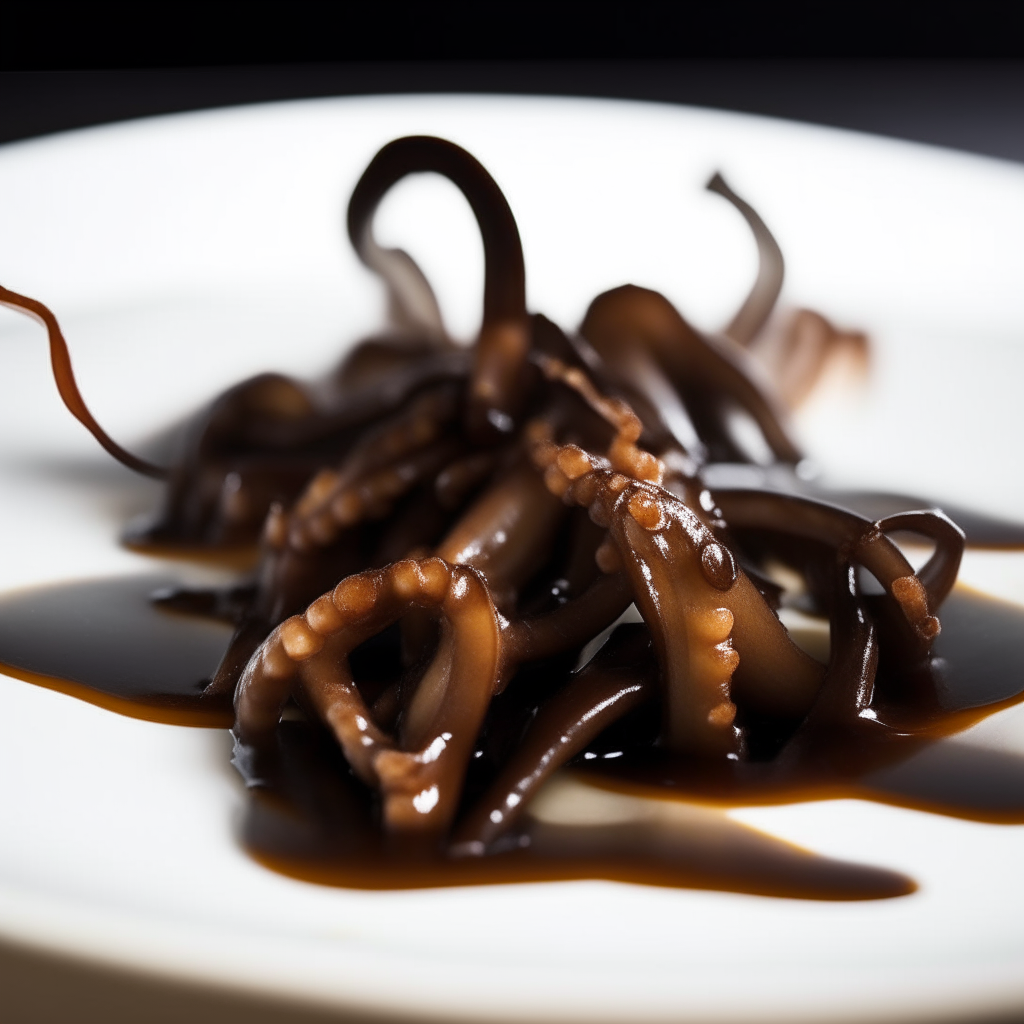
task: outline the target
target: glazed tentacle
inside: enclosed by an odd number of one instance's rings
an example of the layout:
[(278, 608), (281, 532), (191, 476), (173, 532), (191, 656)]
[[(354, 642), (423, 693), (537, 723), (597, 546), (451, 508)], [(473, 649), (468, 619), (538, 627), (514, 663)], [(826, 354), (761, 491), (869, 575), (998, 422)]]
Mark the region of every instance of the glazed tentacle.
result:
[(549, 613), (510, 622), (505, 632), (506, 657), (514, 662), (543, 659), (583, 645), (610, 625), (626, 610), (633, 599), (633, 589), (626, 575), (620, 571), (598, 577), (582, 594)]
[(802, 457), (783, 426), (784, 412), (755, 383), (759, 370), (745, 350), (727, 338), (704, 337), (694, 330), (663, 295), (628, 284), (598, 296), (589, 308), (579, 331), (613, 370), (643, 392), (645, 384), (635, 365), (646, 360), (661, 369), (684, 399), (698, 427), (710, 434), (704, 440), (730, 445), (727, 423), (729, 410), (723, 403), (731, 402), (752, 416), (777, 459), (795, 463)]
[[(406, 410), (366, 434), (354, 447), (338, 471), (322, 470), (309, 484), (294, 506), (287, 526), (287, 541), (298, 550), (332, 543), (340, 530), (350, 527), (367, 518), (377, 518), (387, 513), (392, 502), (421, 480), (433, 475), (456, 455), (458, 444), (440, 439), (444, 428), (455, 415), (457, 403), (454, 389), (444, 388), (423, 395)], [(267, 530), (272, 547), (282, 527), (272, 519)]]
[(638, 447), (637, 443), (643, 431), (643, 425), (630, 406), (622, 400), (609, 398), (599, 392), (584, 372), (557, 359), (541, 354), (535, 354), (534, 360), (548, 379), (561, 382), (579, 394), (593, 410), (615, 429), (616, 433), (608, 449), (607, 458), (611, 468), (632, 478), (660, 484), (664, 478), (665, 467), (656, 457)]
[(565, 516), (565, 509), (547, 490), (535, 471), (527, 464), (512, 469), (481, 495), (460, 518), (436, 550), (437, 555), (449, 562), (473, 567), (485, 575), (498, 608), (511, 612), (519, 589), (541, 565), (548, 555), (557, 530)]
[(837, 566), (830, 628), (831, 644), (829, 663), (819, 696), (796, 732), (777, 759), (777, 769), (781, 775), (794, 770), (804, 772), (808, 763), (815, 763), (833, 773), (850, 766), (838, 763), (836, 751), (848, 758), (851, 747), (849, 743), (836, 743), (836, 734), (851, 730), (878, 728), (874, 714), (870, 712), (879, 658), (878, 635), (859, 592), (855, 567), (847, 562)]
[[(715, 498), (732, 528), (758, 528), (793, 534), (819, 541), (846, 552), (849, 557), (866, 568), (896, 601), (915, 633), (924, 641), (931, 641), (938, 633), (941, 625), (930, 609), (938, 605), (929, 601), (926, 589), (903, 554), (885, 534), (881, 526), (847, 510), (807, 498), (766, 491), (716, 489)], [(949, 544), (955, 544), (945, 516), (940, 521), (934, 513), (920, 512), (912, 521), (914, 526), (887, 525), (887, 529), (909, 528), (919, 532), (930, 530), (943, 538), (942, 550), (937, 553), (935, 579), (951, 583), (948, 568), (959, 563), (958, 553), (953, 564)], [(929, 515), (935, 518), (935, 525), (927, 526)], [(899, 521), (901, 517), (897, 516), (886, 522)], [(963, 541), (961, 533), (959, 539), (961, 551)]]
[(544, 423), (530, 425), (531, 453), (549, 488), (567, 503), (585, 506), (596, 523), (609, 529), (609, 537), (631, 581), (637, 606), (654, 636), (665, 687), (667, 741), (673, 747), (707, 755), (739, 753), (739, 736), (733, 725), (736, 709), (729, 690), (735, 670), (749, 658), (752, 669), (744, 674), (744, 696), (753, 704), (785, 715), (805, 712), (820, 684), (823, 667), (801, 651), (714, 534), (683, 502), (654, 483), (632, 480), (612, 470), (606, 462), (574, 446), (554, 446)]
[(722, 333), (742, 345), (749, 345), (766, 323), (776, 303), (783, 284), (785, 267), (782, 253), (775, 239), (757, 212), (728, 186), (720, 173), (716, 172), (706, 185), (707, 189), (724, 197), (741, 213), (753, 232), (758, 249), (759, 267), (755, 282), (744, 303)]
[(925, 565), (915, 574), (926, 592), (928, 608), (938, 609), (956, 582), (966, 540), (963, 530), (939, 509), (903, 512), (880, 520), (875, 525), (884, 533), (902, 531), (916, 533), (933, 541), (937, 547)]
[(140, 474), (164, 480), (170, 472), (165, 468), (157, 466), (128, 452), (109, 437), (92, 415), (80, 393), (74, 376), (68, 347), (55, 316), (43, 303), (0, 286), (0, 304), (31, 316), (44, 326), (48, 335), (52, 368), (59, 393), (65, 405), (75, 418), (79, 420), (107, 452), (124, 465)]
[(388, 293), (389, 318), (396, 327), (424, 335), (438, 343), (445, 343), (448, 337), (436, 296), (418, 264), (402, 249), (381, 247), (373, 236), (372, 217), (366, 224), (359, 238), (354, 241), (357, 254), (363, 263), (383, 279)]
[[(384, 819), (389, 830), (441, 833), (455, 813), (466, 765), (482, 719), (495, 688), (499, 667), (500, 623), (483, 579), (471, 569), (449, 565), (438, 558), (399, 561), (385, 569), (351, 576), (307, 608), (306, 614), (288, 619), (271, 634), (247, 668), (236, 694), (236, 727), (243, 742), (260, 743), (273, 728), (296, 681), (321, 718), (330, 725), (351, 766), (366, 782), (380, 786), (384, 802)], [(442, 637), (435, 658), (415, 691), (396, 741), (377, 726), (351, 675), (347, 655), (364, 640), (397, 619), (410, 607), (435, 608), (442, 618)]]
[(304, 496), (309, 504), (299, 504), (290, 516), (274, 512), (268, 518), (264, 538), (271, 547), (280, 547), (285, 541), (298, 552), (333, 544), (342, 532), (364, 522), (383, 518), (389, 514), (395, 502), (421, 483), (433, 479), (439, 471), (461, 453), (461, 444), (454, 438), (442, 440), (391, 464), (364, 474), (324, 470), (311, 481)]
[(388, 144), (377, 153), (353, 191), (348, 210), (348, 233), (357, 250), (364, 248), (371, 219), (381, 199), (395, 183), (412, 173), (433, 172), (444, 175), (462, 191), (471, 206), (480, 228), (485, 254), (485, 283), (483, 321), (476, 345), (468, 412), (468, 427), (480, 439), (506, 435), (513, 429), (524, 399), (526, 356), (530, 341), (525, 301), (525, 273), (518, 229), (505, 197), (483, 166), (466, 151), (447, 141), (430, 137), (407, 137)]
[(650, 639), (641, 625), (620, 627), (597, 656), (568, 682), (565, 687), (541, 707), (518, 748), (484, 796), (457, 826), (450, 852), (457, 856), (478, 856), (519, 821), (528, 804), (551, 775), (579, 753), (612, 723), (656, 695), (650, 669), (654, 668)]

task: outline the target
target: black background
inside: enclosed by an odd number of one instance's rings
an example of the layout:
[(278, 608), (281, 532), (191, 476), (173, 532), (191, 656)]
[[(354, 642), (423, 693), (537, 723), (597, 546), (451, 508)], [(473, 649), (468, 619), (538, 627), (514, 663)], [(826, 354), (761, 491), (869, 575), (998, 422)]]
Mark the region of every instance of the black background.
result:
[(802, 120), (958, 148), (1005, 159), (1024, 161), (1024, 60), (1013, 58), (913, 57), (850, 58), (702, 57), (374, 60), (145, 68), (38, 68), (0, 72), (0, 143), (116, 120), (211, 107), (320, 96), (421, 92), (478, 92), (610, 97), (692, 104)]
[(108, 8), (85, 0), (71, 7), (46, 0), (9, 0), (0, 22), (0, 143), (106, 122), (203, 108), (311, 97), (378, 93), (471, 92), (610, 97), (692, 104), (790, 118), (948, 146), (1012, 160), (1024, 160), (1024, 15), (1013, 2), (931, 0), (927, 3), (822, 0), (700, 0), (563, 3), (528, 0), (457, 3), (335, 0), (331, 2), (160, 3)]

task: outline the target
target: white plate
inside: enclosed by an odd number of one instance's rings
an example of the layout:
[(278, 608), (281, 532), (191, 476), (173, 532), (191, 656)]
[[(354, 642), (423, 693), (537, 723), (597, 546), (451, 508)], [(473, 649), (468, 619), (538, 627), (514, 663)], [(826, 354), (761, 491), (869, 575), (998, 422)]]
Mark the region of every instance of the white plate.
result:
[[(718, 167), (775, 230), (787, 258), (786, 298), (872, 331), (878, 356), (872, 386), (860, 397), (815, 402), (797, 425), (804, 446), (837, 478), (967, 500), (1013, 516), (1024, 494), (1014, 442), (1023, 435), (1024, 168), (979, 158), (758, 118), (661, 106), (590, 101), (420, 97), (304, 102), (171, 117), (17, 144), (0, 151), (0, 282), (52, 305), (71, 342), (83, 392), (115, 438), (136, 441), (228, 383), (263, 367), (307, 374), (334, 362), (344, 345), (380, 322), (381, 292), (350, 252), (341, 229), (346, 199), (359, 173), (382, 142), (406, 133), (437, 133), (469, 147), (498, 178), (519, 220), (525, 247), (530, 305), (571, 329), (598, 291), (630, 280), (665, 291), (698, 325), (716, 327), (731, 314), (754, 273), (755, 249), (737, 213), (701, 186)], [(850, 800), (733, 811), (730, 816), (822, 853), (903, 870), (922, 884), (912, 897), (860, 904), (820, 903), (588, 882), (385, 893), (325, 889), (280, 877), (250, 862), (233, 838), (242, 799), (224, 734), (141, 723), (0, 676), (0, 935), (122, 966), (340, 1007), (486, 1020), (803, 1020), (911, 1017), (1024, 1007), (1024, 828), (985, 825)], [(114, 543), (122, 518), (153, 503), (157, 488), (112, 465), (57, 402), (40, 329), (6, 310), (0, 314), (1, 588), (153, 567)], [(402, 183), (381, 209), (380, 233), (412, 250), (437, 286), (450, 325), (468, 337), (479, 314), (480, 245), (469, 213), (449, 184), (426, 178)], [(1024, 601), (1024, 572), (1014, 556), (970, 557), (966, 577)], [(1024, 722), (1010, 711), (965, 739), (1024, 750)]]

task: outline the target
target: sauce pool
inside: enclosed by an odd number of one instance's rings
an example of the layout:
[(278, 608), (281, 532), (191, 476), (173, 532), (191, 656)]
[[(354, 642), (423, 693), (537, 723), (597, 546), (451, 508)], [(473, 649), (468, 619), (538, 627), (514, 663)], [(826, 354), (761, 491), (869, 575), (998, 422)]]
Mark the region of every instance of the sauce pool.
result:
[[(776, 759), (736, 763), (710, 770), (641, 743), (624, 752), (614, 748), (626, 733), (643, 734), (642, 715), (600, 737), (541, 797), (527, 825), (494, 854), (482, 858), (442, 859), (391, 846), (377, 825), (374, 795), (355, 779), (330, 734), (295, 711), (281, 725), (275, 753), (236, 748), (235, 764), (248, 784), (249, 800), (240, 838), (251, 855), (272, 870), (322, 884), (378, 889), (592, 878), (811, 899), (848, 900), (887, 898), (913, 892), (914, 882), (895, 871), (820, 857), (737, 823), (724, 814), (726, 807), (844, 797), (867, 799), (980, 821), (1024, 824), (1024, 758), (948, 741), (948, 735), (1024, 698), (1024, 609), (958, 587), (943, 604), (932, 715), (924, 729), (853, 727), (835, 734), (828, 768), (786, 770)], [(203, 697), (203, 689), (232, 636), (227, 614), (214, 597), (184, 613), (152, 600), (173, 590), (176, 581), (164, 576), (134, 576), (79, 582), (17, 592), (0, 597), (0, 667), (5, 673), (126, 715), (175, 725), (227, 728), (233, 719), (229, 702)], [(389, 659), (386, 638), (364, 654), (366, 670)], [(625, 801), (620, 793), (660, 797), (655, 801)], [(578, 812), (589, 801), (595, 813)]]

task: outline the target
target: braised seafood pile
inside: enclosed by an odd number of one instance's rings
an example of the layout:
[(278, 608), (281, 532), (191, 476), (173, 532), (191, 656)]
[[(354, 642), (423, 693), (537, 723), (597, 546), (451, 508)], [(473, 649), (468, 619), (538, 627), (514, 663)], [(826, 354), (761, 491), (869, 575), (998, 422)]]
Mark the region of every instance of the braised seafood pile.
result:
[[(385, 145), (366, 169), (350, 200), (347, 232), (360, 257), (388, 288), (393, 330), (360, 343), (331, 375), (311, 383), (267, 373), (230, 389), (191, 422), (174, 465), (164, 470), (125, 451), (102, 431), (79, 396), (58, 322), (43, 304), (0, 288), (0, 302), (41, 318), (49, 333), (55, 375), (66, 404), (112, 455), (140, 472), (167, 478), (166, 500), (153, 522), (127, 539), (138, 548), (210, 551), (259, 544), (255, 577), (226, 592), (175, 592), (160, 599), (172, 608), (230, 619), (236, 633), (202, 700), (234, 705), (237, 764), (256, 786), (260, 758), (272, 755), (283, 717), (298, 715), (330, 732), (353, 775), (376, 797), (381, 832), (397, 847), (429, 856), (481, 857), (517, 845), (530, 801), (557, 769), (614, 754), (626, 763), (662, 759), (712, 777), (791, 777), (833, 771), (839, 737), (925, 729), (939, 712), (931, 647), (940, 630), (938, 613), (956, 578), (965, 535), (938, 510), (902, 511), (877, 521), (807, 493), (796, 470), (802, 455), (784, 427), (785, 406), (799, 401), (838, 351), (864, 352), (864, 336), (837, 330), (816, 312), (800, 311), (764, 339), (783, 280), (782, 255), (760, 217), (716, 175), (707, 186), (734, 205), (755, 233), (761, 269), (746, 301), (721, 335), (701, 334), (659, 293), (628, 285), (596, 297), (575, 335), (526, 308), (523, 254), (515, 219), (495, 181), (469, 153), (441, 139), (412, 136)], [(429, 283), (407, 253), (378, 245), (371, 230), (375, 209), (396, 181), (422, 171), (445, 175), (465, 194), (480, 227), (486, 261), (482, 327), (472, 347), (449, 338)], [(784, 602), (829, 621), (831, 644), (827, 664), (798, 647), (777, 614)], [(771, 486), (723, 486), (730, 465), (762, 472), (765, 451), (772, 460)], [(893, 540), (894, 532), (917, 535), (935, 551), (917, 572)]]

